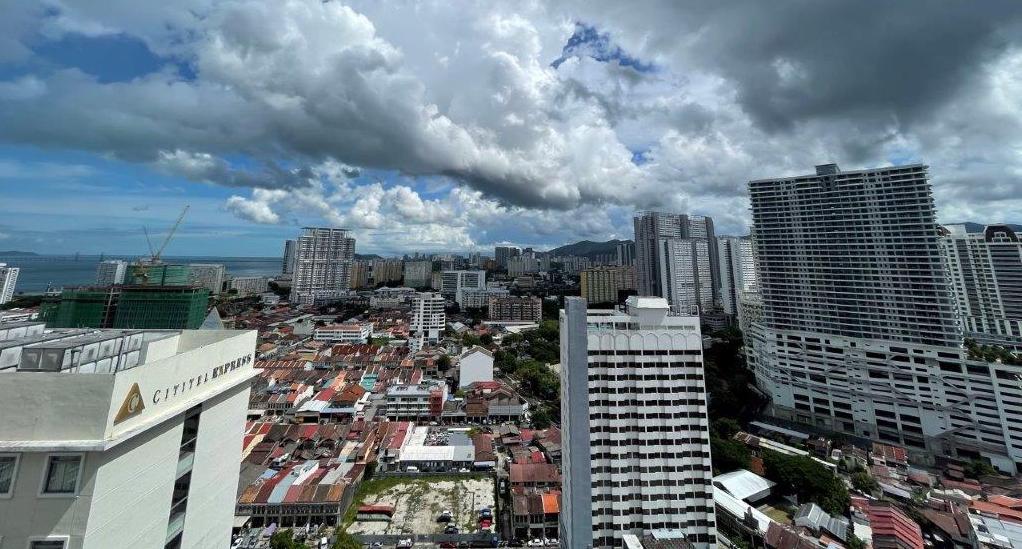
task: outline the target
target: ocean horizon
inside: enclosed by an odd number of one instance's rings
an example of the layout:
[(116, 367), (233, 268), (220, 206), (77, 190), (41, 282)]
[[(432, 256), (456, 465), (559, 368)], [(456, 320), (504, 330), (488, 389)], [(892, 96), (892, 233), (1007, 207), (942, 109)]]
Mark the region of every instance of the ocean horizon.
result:
[[(15, 294), (38, 294), (50, 289), (90, 285), (96, 282), (96, 271), (101, 259), (105, 260), (118, 259), (130, 262), (139, 259), (139, 255), (62, 254), (49, 255), (45, 254), (25, 255), (20, 253), (13, 255), (0, 254), (0, 262), (20, 269), (18, 280), (15, 289)], [(272, 276), (281, 274), (282, 258), (276, 257), (187, 256), (167, 256), (162, 259), (168, 263), (212, 263), (225, 265), (228, 276)]]

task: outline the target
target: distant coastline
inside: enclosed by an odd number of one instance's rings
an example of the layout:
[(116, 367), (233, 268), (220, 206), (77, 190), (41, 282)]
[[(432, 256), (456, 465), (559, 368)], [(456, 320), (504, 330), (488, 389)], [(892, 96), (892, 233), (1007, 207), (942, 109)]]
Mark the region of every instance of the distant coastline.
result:
[(11, 250), (9, 251), (0, 251), (0, 256), (16, 257), (33, 256), (39, 256), (40, 254), (33, 252), (21, 251)]

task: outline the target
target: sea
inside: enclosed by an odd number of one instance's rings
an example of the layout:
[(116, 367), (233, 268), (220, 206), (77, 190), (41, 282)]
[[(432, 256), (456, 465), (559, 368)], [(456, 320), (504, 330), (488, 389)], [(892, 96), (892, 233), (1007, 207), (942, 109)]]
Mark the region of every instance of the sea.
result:
[[(95, 284), (97, 267), (101, 260), (122, 259), (130, 262), (139, 258), (130, 256), (68, 255), (5, 255), (0, 252), (0, 262), (20, 269), (15, 289), (15, 294), (39, 294), (51, 289)], [(281, 274), (282, 259), (278, 257), (220, 257), (198, 256), (163, 257), (166, 263), (174, 264), (189, 263), (203, 263), (224, 264), (229, 276), (272, 276)]]

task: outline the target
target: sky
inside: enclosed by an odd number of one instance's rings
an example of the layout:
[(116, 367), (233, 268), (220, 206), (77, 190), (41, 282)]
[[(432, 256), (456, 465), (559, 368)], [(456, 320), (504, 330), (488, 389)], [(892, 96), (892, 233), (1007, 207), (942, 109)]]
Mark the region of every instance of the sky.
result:
[(394, 254), (441, 251), (492, 251), (493, 245), (510, 244), (546, 249), (573, 241), (632, 237), (631, 216), (638, 209), (652, 209), (713, 216), (719, 234), (746, 234), (749, 221), (746, 183), (753, 179), (811, 173), (816, 164), (836, 162), (845, 170), (918, 162), (928, 164), (940, 222), (1022, 222), (1022, 3), (1013, 1), (949, 2), (914, 0), (876, 3), (853, 1), (524, 1), (120, 0), (0, 0), (0, 245), (0, 250), (70, 253), (144, 254), (143, 225), (159, 237), (187, 204), (189, 209), (167, 255), (273, 256), (304, 226), (342, 226), (354, 231), (358, 253)]

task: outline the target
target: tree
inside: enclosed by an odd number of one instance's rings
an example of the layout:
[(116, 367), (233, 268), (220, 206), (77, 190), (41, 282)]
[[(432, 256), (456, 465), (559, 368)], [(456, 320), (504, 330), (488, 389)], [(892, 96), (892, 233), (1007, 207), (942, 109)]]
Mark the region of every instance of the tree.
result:
[(306, 544), (295, 541), (293, 537), (293, 531), (289, 529), (279, 529), (270, 537), (270, 549), (309, 549)]
[(493, 339), (492, 335), (487, 333), (480, 336), (480, 342), (485, 346), (491, 346), (493, 343)]
[(751, 462), (751, 455), (747, 447), (740, 442), (732, 440), (711, 436), (711, 456), (713, 468), (717, 471), (721, 473), (729, 472), (740, 469), (749, 469)]
[(879, 485), (875, 479), (866, 471), (861, 469), (851, 474), (850, 480), (855, 489), (866, 494), (872, 494), (880, 489)]
[(552, 422), (549, 411), (546, 406), (541, 406), (531, 413), (532, 426), (536, 429), (545, 429), (549, 427)]
[(712, 425), (713, 430), (718, 437), (726, 439), (730, 439), (741, 430), (741, 426), (735, 419), (724, 417), (714, 421)]
[(850, 499), (844, 483), (832, 472), (822, 464), (807, 456), (790, 456), (771, 451), (765, 451), (763, 455), (766, 477), (776, 483), (779, 491), (784, 494), (797, 496), (800, 503), (810, 501), (816, 503), (831, 515), (842, 515), (846, 512)]
[(448, 355), (444, 354), (437, 360), (437, 366), (438, 370), (442, 371), (446, 371), (450, 368), (452, 364), (451, 359)]
[(359, 542), (351, 535), (346, 532), (338, 532), (337, 537), (331, 549), (362, 549), (363, 545)]
[(852, 533), (849, 533), (847, 544), (847, 549), (866, 549), (866, 546), (865, 542)]
[(474, 334), (466, 332), (462, 336), (462, 341), (463, 345), (467, 347), (471, 347), (477, 345), (481, 343), (480, 337)]
[(998, 470), (989, 463), (981, 460), (974, 460), (963, 467), (963, 471), (966, 477), (974, 479), (978, 479), (983, 476), (998, 475)]

